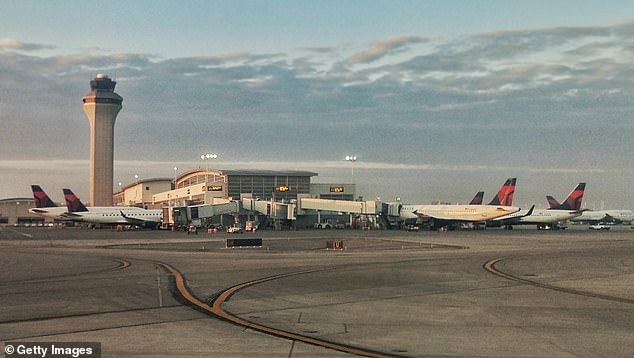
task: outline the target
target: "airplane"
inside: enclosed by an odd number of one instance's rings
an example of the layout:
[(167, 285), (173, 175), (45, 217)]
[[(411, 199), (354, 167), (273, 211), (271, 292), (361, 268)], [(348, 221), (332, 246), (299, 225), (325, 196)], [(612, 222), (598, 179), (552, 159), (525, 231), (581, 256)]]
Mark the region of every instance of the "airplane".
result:
[(55, 220), (65, 220), (64, 214), (68, 211), (66, 207), (57, 206), (39, 185), (31, 185), (31, 187), (35, 201), (35, 207), (28, 210), (30, 213), (47, 218), (51, 218)]
[(84, 222), (94, 224), (113, 224), (134, 225), (146, 228), (158, 228), (162, 221), (162, 210), (151, 210), (135, 207), (119, 207), (115, 206), (107, 207), (86, 207), (74, 193), (70, 189), (64, 188), (63, 190), (67, 206), (67, 212), (65, 216), (74, 221)]
[(558, 203), (554, 197), (550, 196), (546, 196), (547, 200), (549, 204), (549, 210), (574, 210), (581, 211), (582, 198), (585, 190), (586, 183), (582, 182), (577, 185), (577, 186), (569, 195), (566, 200), (562, 204)]
[[(578, 216), (571, 219), (571, 222), (587, 223), (592, 224), (604, 223), (625, 224), (631, 224), (634, 217), (634, 213), (630, 210), (601, 210), (597, 211), (585, 209), (581, 210), (581, 204), (580, 202), (572, 208), (583, 212)], [(549, 203), (550, 209), (570, 207), (570, 205), (567, 201), (561, 204), (554, 198), (551, 196), (546, 196)], [(579, 183), (584, 185), (582, 189), (585, 188), (585, 183)]]
[(516, 178), (509, 178), (498, 192), (498, 193), (489, 205), (463, 205), (459, 204), (453, 205), (402, 205), (400, 212), (400, 216), (402, 220), (420, 219), (430, 221), (434, 227), (448, 226), (452, 227), (459, 223), (478, 222), (482, 222), (517, 212), (521, 209), (512, 205), (513, 195), (516, 182)]
[(631, 225), (634, 218), (634, 214), (632, 210), (602, 210), (598, 211), (588, 210), (583, 212), (581, 215), (574, 218), (570, 221), (577, 223), (581, 223), (596, 224), (601, 223), (622, 224)]
[[(565, 202), (548, 209), (533, 209), (531, 213), (522, 216), (514, 214), (497, 218), (487, 222), (487, 226), (492, 227), (497, 227), (504, 226), (508, 229), (512, 229), (513, 225), (536, 225), (538, 229), (558, 229), (565, 228), (557, 223), (565, 221), (581, 215), (582, 211), (580, 209), (585, 188), (585, 183), (579, 183), (568, 196)], [(549, 203), (552, 201), (549, 198)]]

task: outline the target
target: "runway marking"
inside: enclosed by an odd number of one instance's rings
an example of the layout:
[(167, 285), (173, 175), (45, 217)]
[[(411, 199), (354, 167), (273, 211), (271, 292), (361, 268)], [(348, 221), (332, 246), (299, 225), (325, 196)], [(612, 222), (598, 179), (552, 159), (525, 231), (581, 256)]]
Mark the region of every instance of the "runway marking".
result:
[(521, 278), (499, 270), (494, 266), (499, 262), (504, 260), (502, 257), (490, 260), (483, 265), (483, 268), (489, 272), (501, 277), (524, 284), (565, 293), (588, 297), (629, 304), (634, 304), (634, 300), (632, 299), (625, 298), (607, 295), (586, 291), (579, 290), (551, 285)]
[(56, 275), (34, 279), (26, 280), (19, 279), (21, 280), (0, 281), (0, 286), (15, 284), (16, 282), (28, 284), (46, 282), (63, 282), (59, 279), (68, 279), (86, 275), (102, 273), (116, 271), (120, 270), (125, 269), (131, 266), (130, 262), (126, 260), (117, 258), (109, 258), (119, 263), (117, 266), (108, 268), (91, 271), (71, 273), (70, 274)]
[[(6, 229), (15, 233), (29, 238), (33, 238), (33, 235), (27, 233), (23, 233), (18, 231), (14, 229), (8, 228), (6, 228)], [(3, 230), (1, 227), (0, 230)]]
[(269, 327), (245, 320), (222, 309), (222, 304), (230, 298), (234, 293), (243, 288), (257, 284), (282, 278), (297, 275), (315, 272), (324, 270), (309, 270), (277, 275), (250, 281), (233, 286), (223, 291), (213, 299), (210, 306), (193, 295), (186, 286), (182, 273), (172, 266), (165, 263), (158, 263), (173, 275), (175, 279), (176, 287), (181, 296), (191, 304), (206, 313), (216, 317), (230, 322), (243, 327), (271, 335), (317, 346), (366, 357), (399, 357), (401, 356), (388, 354), (324, 340), (291, 332)]

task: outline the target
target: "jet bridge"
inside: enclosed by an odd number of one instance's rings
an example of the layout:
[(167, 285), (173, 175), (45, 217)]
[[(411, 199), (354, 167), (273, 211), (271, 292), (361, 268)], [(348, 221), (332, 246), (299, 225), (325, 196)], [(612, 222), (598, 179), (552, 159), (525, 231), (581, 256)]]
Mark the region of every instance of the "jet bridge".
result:
[(267, 216), (273, 219), (286, 220), (296, 220), (295, 211), (296, 205), (255, 199), (249, 198), (242, 198), (242, 208), (249, 211), (253, 211)]
[(310, 210), (325, 211), (349, 213), (353, 214), (372, 215), (377, 214), (376, 201), (357, 201), (335, 200), (327, 199), (307, 198), (298, 198), (299, 204), (298, 208), (302, 210)]
[[(209, 220), (213, 217), (219, 217), (222, 225), (222, 215), (234, 215), (239, 212), (239, 208), (237, 202), (224, 202), (226, 203), (214, 204), (210, 204), (179, 207), (169, 207), (164, 208), (164, 218), (168, 218), (167, 226), (172, 225), (176, 227), (181, 227), (191, 223), (199, 227)], [(165, 214), (167, 210), (168, 215)]]

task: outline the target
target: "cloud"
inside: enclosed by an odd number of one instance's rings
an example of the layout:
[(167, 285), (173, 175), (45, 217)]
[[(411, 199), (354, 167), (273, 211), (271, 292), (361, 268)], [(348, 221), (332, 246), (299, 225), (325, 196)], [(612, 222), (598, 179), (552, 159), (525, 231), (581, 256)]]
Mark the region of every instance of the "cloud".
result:
[(25, 51), (35, 51), (45, 49), (53, 49), (57, 46), (41, 44), (29, 43), (18, 41), (14, 39), (0, 39), (0, 51), (4, 50)]
[(631, 99), (634, 94), (633, 82), (631, 24), (591, 28), (553, 28), (428, 39), (415, 36), (401, 36), (373, 41), (364, 52), (355, 52), (348, 46), (300, 49), (297, 53), (268, 53), (239, 52), (167, 59), (151, 54), (131, 53), (74, 53), (44, 57), (17, 51), (0, 51), (0, 123), (0, 160), (14, 158), (86, 159), (88, 147), (88, 124), (81, 107), (81, 98), (89, 89), (88, 82), (99, 72), (112, 75), (124, 100), (115, 128), (115, 160), (180, 161), (197, 157), (204, 151), (224, 152), (227, 160), (243, 163), (282, 161), (288, 163), (313, 160), (328, 161), (352, 150), (380, 163), (429, 164), (439, 170), (470, 165), (509, 169), (509, 160), (522, 168), (542, 168), (545, 157), (553, 168), (561, 167), (562, 174), (579, 175), (575, 168), (631, 168)]
[(357, 64), (373, 62), (389, 54), (403, 49), (408, 45), (423, 42), (428, 40), (418, 36), (399, 36), (375, 41), (370, 44), (367, 50), (356, 53), (347, 58), (347, 62), (350, 64)]

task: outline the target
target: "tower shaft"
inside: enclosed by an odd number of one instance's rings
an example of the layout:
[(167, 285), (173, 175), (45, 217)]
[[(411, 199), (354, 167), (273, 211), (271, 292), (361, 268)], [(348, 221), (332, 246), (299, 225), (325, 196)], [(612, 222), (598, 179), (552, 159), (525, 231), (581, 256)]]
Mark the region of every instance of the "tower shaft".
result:
[(113, 193), (113, 171), (114, 149), (114, 128), (116, 117), (121, 109), (122, 98), (114, 92), (115, 82), (106, 76), (98, 75), (91, 83), (92, 91), (83, 98), (83, 109), (89, 121), (91, 142), (90, 147), (90, 202), (92, 206), (111, 206)]

